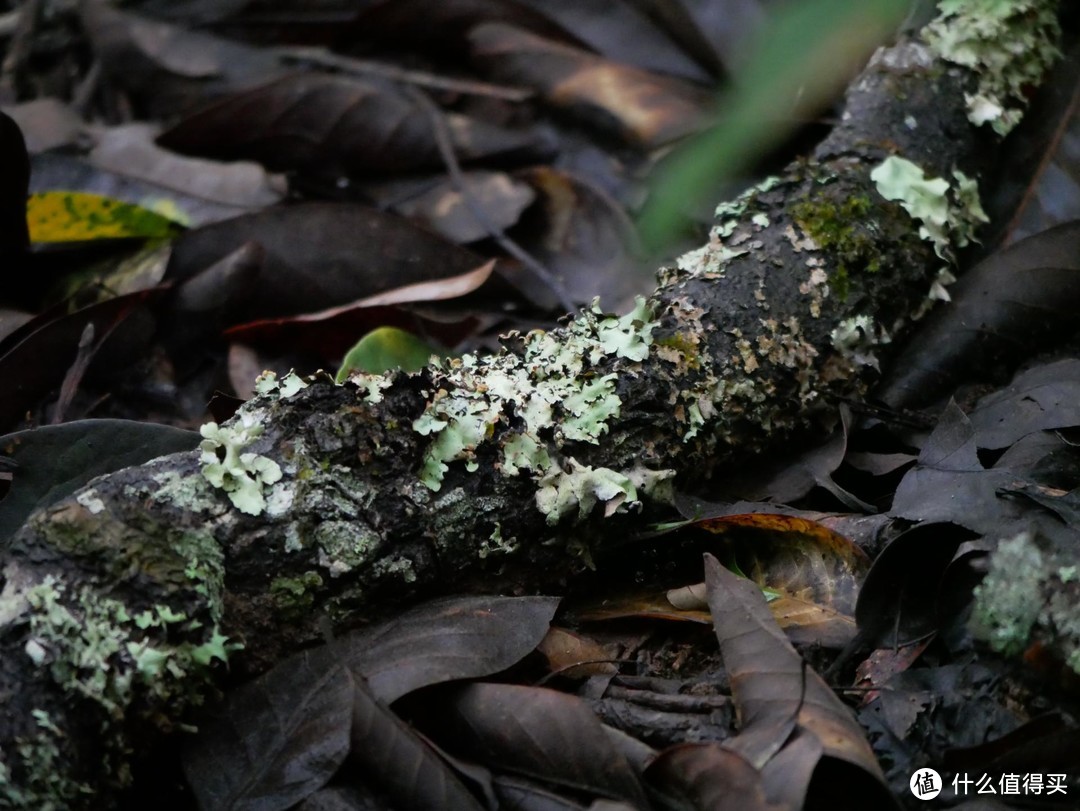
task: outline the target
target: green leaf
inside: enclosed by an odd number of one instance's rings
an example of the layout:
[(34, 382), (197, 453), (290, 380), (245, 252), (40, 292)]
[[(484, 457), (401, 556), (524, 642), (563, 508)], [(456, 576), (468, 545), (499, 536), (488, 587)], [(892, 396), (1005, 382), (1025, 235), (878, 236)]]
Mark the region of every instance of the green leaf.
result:
[(409, 372), (418, 371), (427, 365), (432, 355), (443, 355), (444, 351), (423, 341), (410, 333), (393, 327), (380, 327), (370, 332), (351, 348), (345, 357), (335, 379), (339, 383), (344, 382), (352, 372), (359, 371), (371, 374), (380, 374), (387, 371), (399, 369)]

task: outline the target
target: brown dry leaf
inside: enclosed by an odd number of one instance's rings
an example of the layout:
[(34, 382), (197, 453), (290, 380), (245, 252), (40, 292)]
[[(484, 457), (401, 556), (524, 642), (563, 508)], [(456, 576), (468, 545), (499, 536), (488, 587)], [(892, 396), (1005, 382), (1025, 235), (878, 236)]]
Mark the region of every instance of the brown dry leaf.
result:
[(610, 675), (618, 672), (618, 668), (611, 660), (618, 658), (620, 646), (616, 644), (605, 644), (566, 629), (552, 626), (536, 649), (547, 658), (549, 670), (572, 679), (596, 675)]
[(761, 773), (741, 755), (714, 743), (702, 744), (686, 744), (666, 749), (646, 770), (647, 779), (666, 793), (673, 792), (693, 807), (713, 811), (784, 811), (785, 807), (771, 804), (766, 795)]
[(537, 88), (547, 102), (606, 129), (636, 146), (652, 149), (693, 132), (704, 124), (710, 96), (696, 86), (671, 77), (660, 76), (608, 60), (586, 51), (540, 37), (509, 25), (490, 23), (477, 26), (470, 33), (474, 61), (495, 80)]
[[(728, 744), (753, 762), (763, 764), (779, 750), (792, 730), (791, 722), (813, 734), (821, 741), (825, 754), (852, 764), (883, 782), (883, 776), (872, 751), (850, 710), (840, 702), (826, 683), (802, 660), (774, 621), (763, 596), (753, 583), (724, 569), (714, 557), (706, 554), (705, 565), (710, 605), (725, 667), (729, 675), (741, 729), (740, 734)], [(775, 740), (782, 733), (784, 740)]]
[[(395, 84), (375, 77), (364, 78), (314, 73), (297, 73), (221, 100), (190, 115), (160, 136), (159, 144), (180, 152), (221, 158), (257, 160), (274, 170), (297, 170), (325, 175), (374, 176), (436, 168), (443, 165), (428, 112)], [(537, 158), (546, 153), (546, 148), (531, 132), (510, 130), (453, 113), (445, 113), (450, 139), (458, 159), (465, 162), (488, 158)]]

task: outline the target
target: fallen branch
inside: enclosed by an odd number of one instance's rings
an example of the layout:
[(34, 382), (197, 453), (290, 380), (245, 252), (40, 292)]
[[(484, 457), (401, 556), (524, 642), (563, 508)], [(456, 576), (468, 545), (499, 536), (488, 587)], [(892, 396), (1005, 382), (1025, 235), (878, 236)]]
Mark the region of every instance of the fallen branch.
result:
[(1020, 90), (1040, 77), (1054, 55), (1055, 1), (1017, 0), (1003, 21), (981, 0), (965, 0), (914, 39), (879, 52), (850, 89), (843, 120), (813, 154), (720, 208), (710, 243), (661, 271), (655, 295), (621, 318), (589, 310), (559, 331), (508, 337), (502, 355), (449, 362), (414, 375), (357, 376), (341, 387), (328, 380), (263, 380), (262, 392), (224, 426), (206, 426), (201, 451), (169, 456), (95, 480), (76, 495), (33, 516), (14, 539), (4, 563), (0, 611), (0, 692), (8, 698), (0, 724), (0, 805), (22, 808), (101, 806), (101, 796), (128, 783), (131, 751), (176, 725), (214, 683), (228, 657), (235, 672), (257, 671), (284, 651), (316, 638), (321, 621), (341, 627), (395, 599), (439, 588), (466, 590), (512, 571), (549, 587), (625, 536), (631, 524), (664, 500), (673, 482), (690, 482), (776, 445), (831, 414), (835, 401), (861, 395), (877, 371), (878, 354), (941, 287), (948, 256), (969, 237), (981, 214), (973, 181), (993, 158), (997, 137), (1020, 115)]

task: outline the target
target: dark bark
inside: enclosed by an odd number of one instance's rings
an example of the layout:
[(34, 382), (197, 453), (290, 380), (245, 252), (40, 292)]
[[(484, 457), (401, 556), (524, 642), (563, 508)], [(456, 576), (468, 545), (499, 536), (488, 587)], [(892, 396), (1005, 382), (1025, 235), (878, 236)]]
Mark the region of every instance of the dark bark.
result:
[[(979, 73), (942, 62), (923, 44), (905, 42), (879, 54), (849, 92), (844, 120), (813, 154), (727, 208), (709, 245), (663, 270), (653, 299), (622, 321), (590, 312), (551, 335), (511, 336), (497, 360), (454, 362), (416, 374), (354, 380), (341, 387), (321, 378), (290, 397), (274, 391), (247, 404), (219, 437), (269, 462), (228, 457), (232, 497), (206, 479), (214, 450), (167, 457), (96, 480), (70, 499), (33, 517), (15, 539), (5, 564), (0, 605), (0, 691), (8, 698), (0, 726), (0, 806), (100, 804), (91, 794), (124, 784), (130, 749), (175, 723), (214, 681), (228, 652), (235, 672), (255, 672), (298, 644), (315, 639), (325, 617), (339, 628), (422, 591), (497, 587), (511, 570), (548, 589), (590, 561), (590, 552), (619, 543), (642, 515), (662, 504), (673, 481), (690, 486), (830, 417), (838, 400), (863, 395), (890, 340), (920, 310), (943, 261), (904, 208), (879, 194), (869, 171), (893, 154), (955, 184), (954, 168), (976, 178), (993, 158), (997, 135), (968, 121), (965, 95), (979, 86)], [(259, 428), (241, 435), (244, 419)]]

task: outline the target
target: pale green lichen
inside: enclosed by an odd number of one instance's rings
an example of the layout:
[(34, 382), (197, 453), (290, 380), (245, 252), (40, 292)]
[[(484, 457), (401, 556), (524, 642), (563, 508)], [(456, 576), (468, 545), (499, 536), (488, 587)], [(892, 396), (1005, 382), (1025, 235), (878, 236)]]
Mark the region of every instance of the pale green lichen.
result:
[(242, 450), (263, 433), (263, 428), (255, 416), (241, 411), (232, 425), (220, 426), (213, 421), (199, 428), (204, 440), (200, 443), (202, 475), (214, 487), (224, 490), (235, 507), (246, 514), (258, 515), (267, 507), (263, 488), (280, 480), (282, 476), (280, 466), (273, 460)]
[(631, 471), (621, 472), (605, 468), (594, 468), (569, 459), (564, 469), (552, 469), (541, 478), (536, 500), (537, 506), (545, 516), (548, 524), (554, 526), (568, 512), (577, 507), (577, 519), (584, 519), (599, 502), (604, 504), (605, 515), (610, 516), (625, 505), (634, 506), (639, 504), (638, 490), (656, 496), (657, 489), (674, 476), (674, 471), (653, 471), (639, 466)]
[(1058, 565), (1054, 556), (1043, 551), (1028, 531), (1000, 543), (991, 557), (987, 575), (975, 590), (971, 626), (976, 637), (984, 640), (996, 651), (1009, 656), (1019, 655), (1037, 640), (1045, 643), (1074, 670), (1080, 674), (1080, 615), (1076, 610), (1077, 595), (1075, 587), (1076, 568), (1073, 564)]
[(940, 0), (938, 17), (924, 29), (925, 40), (941, 58), (974, 71), (979, 79), (975, 92), (966, 94), (969, 121), (977, 125), (989, 123), (998, 134), (1005, 135), (1020, 121), (1027, 104), (1027, 90), (1038, 84), (1059, 54), (1057, 44), (1060, 34), (1056, 3), (1049, 0)]
[[(990, 221), (980, 203), (977, 182), (958, 170), (953, 172), (955, 186), (943, 178), (929, 178), (917, 164), (898, 156), (890, 156), (871, 171), (870, 176), (883, 198), (899, 203), (911, 217), (920, 223), (919, 236), (932, 243), (937, 255), (948, 262), (955, 261), (955, 249), (964, 247), (974, 241), (976, 228)], [(929, 300), (950, 300), (946, 285), (955, 280), (947, 265), (939, 270), (928, 294)]]
[(282, 398), (288, 398), (308, 387), (309, 383), (291, 371), (279, 380), (277, 374), (271, 371), (264, 371), (256, 379), (254, 386), (254, 393), (265, 396), (276, 393)]
[(496, 522), (493, 530), (489, 538), (483, 541), (477, 551), (478, 557), (482, 560), (494, 555), (499, 555), (512, 554), (517, 551), (519, 546), (516, 537), (504, 538), (502, 534), (502, 528), (500, 523)]
[(415, 432), (433, 438), (425, 453), (419, 479), (434, 492), (438, 490), (451, 462), (464, 461), (468, 470), (474, 469), (476, 448), (494, 436), (497, 425), (509, 425), (512, 418), (520, 420), (521, 428), (508, 433), (502, 443), (499, 468), (505, 475), (546, 474), (556, 467), (542, 432), (553, 431), (556, 444), (569, 441), (596, 443), (608, 429), (608, 422), (620, 414), (621, 401), (616, 392), (616, 374), (595, 376), (587, 367), (610, 357), (642, 362), (649, 354), (655, 323), (645, 299), (639, 298), (633, 310), (621, 317), (605, 316), (595, 304), (567, 327), (563, 341), (543, 332), (530, 333), (525, 339), (521, 356), (504, 354), (481, 358), (470, 355), (448, 361), (447, 369), (438, 378), (450, 385), (435, 391), (424, 413), (413, 422)]

